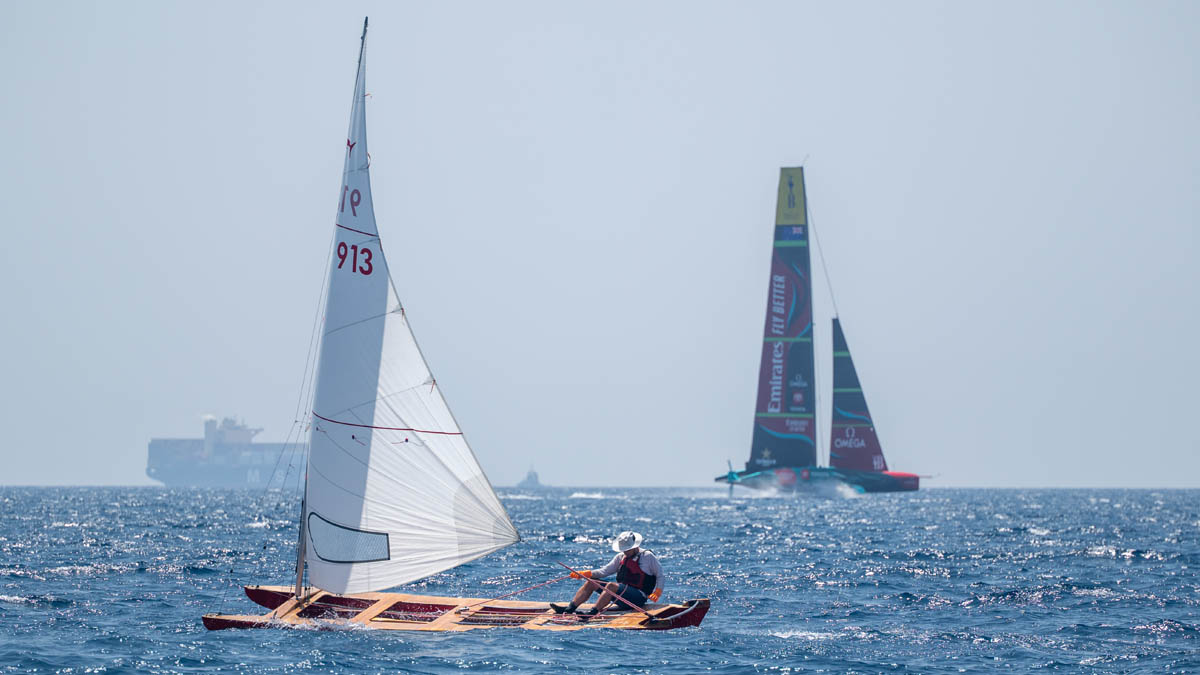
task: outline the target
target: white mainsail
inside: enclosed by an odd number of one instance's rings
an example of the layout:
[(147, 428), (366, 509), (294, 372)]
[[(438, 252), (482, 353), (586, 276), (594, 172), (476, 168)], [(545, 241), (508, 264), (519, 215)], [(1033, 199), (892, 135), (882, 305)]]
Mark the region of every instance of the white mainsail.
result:
[(364, 27), (341, 187), (316, 383), (301, 542), (312, 585), (334, 593), (354, 593), (380, 590), (419, 579), (470, 561), (518, 541), (519, 536), (458, 427), (416, 343), (395, 289), (380, 245), (371, 196), (364, 103), (365, 31)]

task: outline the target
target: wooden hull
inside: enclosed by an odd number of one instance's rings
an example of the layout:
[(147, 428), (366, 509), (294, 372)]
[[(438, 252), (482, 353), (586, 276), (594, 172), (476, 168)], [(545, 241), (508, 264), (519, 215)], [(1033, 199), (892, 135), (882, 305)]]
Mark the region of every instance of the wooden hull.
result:
[(359, 627), (368, 627), (377, 629), (437, 632), (456, 632), (499, 627), (560, 631), (602, 628), (633, 630), (666, 630), (700, 625), (709, 608), (709, 599), (690, 600), (680, 604), (648, 605), (644, 614), (629, 610), (612, 609), (594, 617), (554, 613), (545, 602), (488, 600), (480, 598), (456, 598), (398, 593), (368, 593), (349, 595), (337, 595), (314, 590), (302, 601), (296, 601), (291, 586), (245, 586), (245, 592), (250, 599), (271, 611), (263, 615), (203, 615), (203, 624), (210, 630), (233, 628), (302, 628), (330, 630)]

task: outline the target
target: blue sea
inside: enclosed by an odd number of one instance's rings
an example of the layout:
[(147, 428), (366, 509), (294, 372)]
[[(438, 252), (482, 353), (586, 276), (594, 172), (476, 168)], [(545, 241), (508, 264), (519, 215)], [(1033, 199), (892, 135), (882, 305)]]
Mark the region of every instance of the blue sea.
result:
[[(199, 619), (205, 612), (260, 613), (240, 592), (240, 584), (290, 582), (299, 507), (296, 492), (142, 488), (0, 488), (0, 671), (85, 672), (167, 672), (221, 669), (258, 672), (448, 672), (462, 669), (615, 672), (989, 672), (993, 671), (1200, 672), (1200, 490), (1042, 490), (930, 489), (908, 494), (815, 497), (729, 497), (720, 489), (560, 489), (537, 493), (500, 490), (524, 542), (408, 588), (427, 594), (492, 597), (560, 575), (555, 560), (582, 567), (599, 566), (611, 557), (607, 540), (619, 530), (638, 529), (668, 574), (666, 599), (712, 598), (712, 609), (701, 627), (668, 632), (585, 631), (558, 633), (497, 629), (459, 634), (418, 634), (363, 629), (326, 632), (303, 630), (205, 631)], [(565, 582), (527, 593), (527, 599), (566, 599), (574, 587)]]

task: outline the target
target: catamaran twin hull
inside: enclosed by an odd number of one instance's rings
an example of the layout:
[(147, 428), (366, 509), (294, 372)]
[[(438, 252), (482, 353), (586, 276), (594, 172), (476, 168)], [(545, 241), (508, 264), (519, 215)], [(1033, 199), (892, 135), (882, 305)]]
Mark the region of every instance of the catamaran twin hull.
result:
[(914, 491), (919, 490), (919, 474), (890, 471), (875, 472), (819, 467), (783, 467), (769, 470), (735, 472), (715, 478), (716, 482), (722, 482), (754, 489), (771, 489), (789, 492), (800, 492), (818, 489), (833, 482), (845, 483), (859, 492), (868, 493)]
[(292, 586), (245, 586), (246, 595), (257, 604), (272, 610), (264, 615), (203, 615), (203, 624), (210, 630), (234, 628), (302, 628), (331, 630), (352, 627), (367, 627), (379, 629), (436, 632), (456, 632), (500, 627), (536, 630), (569, 631), (591, 628), (606, 628), (630, 630), (666, 630), (700, 625), (710, 606), (709, 599), (690, 600), (680, 604), (649, 605), (644, 613), (614, 610), (592, 617), (570, 614), (555, 614), (545, 602), (509, 601), (417, 595), (400, 593), (368, 593), (349, 595), (337, 595), (318, 590), (301, 601), (295, 600)]

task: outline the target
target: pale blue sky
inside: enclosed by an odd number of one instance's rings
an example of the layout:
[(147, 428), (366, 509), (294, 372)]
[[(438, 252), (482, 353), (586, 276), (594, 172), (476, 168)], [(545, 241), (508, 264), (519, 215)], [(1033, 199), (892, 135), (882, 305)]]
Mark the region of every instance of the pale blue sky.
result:
[[(371, 15), (367, 80), (376, 213), (398, 287), (438, 381), (494, 484), (512, 484), (531, 463), (555, 484), (701, 485), (748, 456), (778, 168), (807, 160), (810, 203), (856, 362), (892, 468), (939, 475), (926, 486), (1198, 486), (1200, 443), (1184, 422), (1197, 412), (1200, 177), (1199, 4), (1193, 2), (699, 3), (43, 3), (0, 3), (1, 201), (7, 212), (2, 289), (7, 328), (0, 339), (5, 437), (0, 484), (142, 484), (149, 437), (200, 435), (202, 414), (237, 415), (280, 440), (291, 424), (335, 209), (362, 16)], [(820, 382), (828, 388), (829, 294), (818, 287)]]

